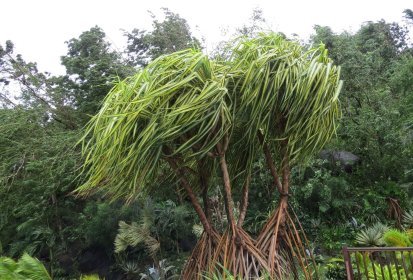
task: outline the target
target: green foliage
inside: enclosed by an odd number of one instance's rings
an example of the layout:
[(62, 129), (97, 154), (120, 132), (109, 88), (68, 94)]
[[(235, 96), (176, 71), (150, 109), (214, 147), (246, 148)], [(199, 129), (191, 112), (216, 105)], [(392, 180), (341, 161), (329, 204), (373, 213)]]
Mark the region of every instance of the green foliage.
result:
[[(76, 176), (75, 171), (77, 164), (78, 153), (72, 148), (78, 135), (74, 132), (66, 132), (50, 124), (41, 124), (41, 114), (34, 110), (15, 110), (2, 109), (0, 113), (8, 123), (0, 128), (0, 144), (2, 152), (0, 163), (0, 180), (2, 184), (0, 191), (2, 202), (0, 206), (1, 213), (0, 226), (0, 239), (6, 244), (4, 250), (8, 254), (16, 256), (26, 251), (33, 254), (55, 247), (55, 241), (65, 246), (65, 235), (71, 232), (70, 227), (62, 226), (72, 224), (76, 219), (72, 216), (78, 206), (74, 204), (74, 199), (65, 197), (67, 193), (73, 189)], [(66, 161), (61, 159), (67, 155)]]
[(385, 242), (386, 246), (393, 247), (407, 247), (411, 246), (412, 243), (410, 242), (409, 238), (406, 233), (400, 231), (395, 229), (391, 229), (387, 231), (386, 231), (383, 236), (383, 241)]
[[(154, 158), (165, 143), (175, 150), (183, 145), (184, 165), (190, 167), (211, 148), (213, 140), (200, 154), (196, 142), (203, 143), (206, 138), (195, 127), (206, 127), (218, 117), (218, 106), (226, 109), (226, 128), (240, 144), (256, 141), (254, 133), (259, 130), (274, 147), (273, 152), (278, 156), (282, 147), (278, 145), (288, 132), (295, 139), (309, 134), (313, 124), (325, 120), (322, 114), (307, 115), (315, 106), (302, 106), (307, 100), (284, 85), (282, 80), (293, 79), (296, 71), (307, 64), (290, 66), (295, 59), (302, 60), (308, 55), (322, 59), (326, 51), (322, 47), (306, 51), (280, 34), (267, 41), (258, 34), (265, 22), (260, 11), (255, 11), (250, 23), (237, 31), (255, 38), (253, 42), (243, 38), (231, 44), (230, 51), (213, 60), (198, 51), (189, 51), (150, 62), (163, 54), (201, 45), (192, 35), (185, 19), (165, 9), (165, 20), (154, 19), (152, 31), (136, 30), (126, 34), (128, 42), (124, 54), (114, 50), (100, 27), (94, 27), (67, 42), (68, 51), (61, 61), (68, 74), (56, 77), (38, 70), (36, 63), (26, 62), (21, 54), (16, 54), (11, 40), (0, 46), (0, 181), (0, 253), (17, 258), (25, 251), (44, 260), (55, 278), (73, 279), (81, 275), (76, 269), (83, 250), (91, 247), (104, 248), (113, 263), (113, 245), (120, 220), (129, 228), (142, 227), (142, 219), (146, 215), (140, 202), (124, 206), (119, 202), (108, 204), (96, 195), (84, 201), (69, 194), (79, 186), (79, 150), (73, 147), (84, 130), (80, 128), (100, 108), (104, 98), (118, 76), (122, 79), (140, 67), (150, 64), (149, 68), (118, 84), (107, 99), (112, 105), (101, 117), (100, 139), (121, 139), (123, 145), (113, 146), (110, 142), (102, 148), (99, 161), (106, 162), (105, 149), (117, 154), (122, 147), (127, 159), (116, 158), (101, 171), (113, 171), (90, 185), (99, 186), (109, 183), (107, 179), (119, 179), (119, 190), (130, 176), (128, 172), (140, 168), (145, 176), (149, 155), (140, 155), (136, 158), (128, 154), (141, 143), (157, 143), (158, 150), (149, 151)], [(405, 29), (396, 23), (366, 22), (358, 31), (335, 34), (330, 27), (316, 26), (313, 42), (317, 47), (322, 41), (335, 63), (341, 65), (341, 77), (345, 81), (339, 99), (344, 110), (336, 138), (327, 149), (349, 151), (361, 158), (349, 174), (336, 165), (310, 159), (306, 168), (293, 169), (293, 205), (316, 251), (321, 254), (336, 255), (344, 244), (354, 240), (362, 246), (381, 245), (379, 230), (369, 227), (361, 231), (362, 225), (385, 220), (387, 210), (386, 197), (396, 198), (404, 211), (413, 205), (413, 147), (412, 143), (413, 113), (413, 60)], [(125, 187), (122, 192), (137, 191), (144, 186), (156, 196), (150, 219), (149, 234), (160, 242), (162, 257), (175, 260), (186, 258), (180, 250), (179, 240), (193, 238), (194, 217), (184, 205), (164, 200), (176, 195), (176, 179), (169, 176), (167, 167), (161, 162), (151, 167), (155, 172), (142, 183)], [(230, 155), (240, 162), (230, 167), (235, 175), (250, 161), (252, 177), (248, 212), (245, 224), (250, 233), (257, 233), (273, 208), (272, 184), (268, 175), (260, 171), (265, 164), (263, 159), (254, 157), (255, 142), (244, 149), (235, 146)], [(142, 245), (124, 250), (125, 261), (112, 265), (138, 278), (148, 260)], [(335, 126), (326, 129), (323, 139), (312, 138), (306, 143), (290, 142), (289, 151), (298, 159), (314, 153), (335, 130)], [(387, 246), (412, 244), (412, 212), (406, 211), (403, 220), (406, 233), (389, 233)], [(326, 278), (339, 279), (344, 275), (340, 260), (327, 263)], [(279, 116), (267, 109), (273, 107), (288, 117), (288, 130), (279, 129)], [(112, 134), (104, 130), (124, 123), (128, 125), (123, 134)], [(220, 206), (219, 213), (211, 213), (223, 228), (226, 224), (225, 211)], [(264, 85), (279, 89), (277, 98), (259, 89)], [(60, 267), (63, 256), (74, 262), (66, 273)], [(143, 84), (148, 85), (157, 100), (147, 101)], [(178, 90), (165, 86), (174, 79), (186, 78), (189, 82), (176, 83)], [(131, 111), (122, 115), (114, 109), (116, 105)], [(140, 128), (149, 139), (135, 139)], [(407, 9), (403, 13), (411, 25), (412, 11)], [(174, 129), (150, 131), (172, 123)], [(180, 130), (190, 137), (170, 136)], [(238, 198), (238, 181), (235, 181), (234, 197)], [(328, 69), (330, 61), (325, 61), (318, 67)], [(395, 276), (395, 266), (384, 272)], [(168, 69), (170, 76), (159, 75), (164, 68)], [(368, 263), (369, 275), (377, 264)], [(18, 264), (10, 259), (2, 258), (3, 263)], [(305, 80), (312, 75), (304, 76), (300, 82), (304, 89)], [(134, 89), (143, 89), (133, 99)], [(152, 123), (148, 119), (149, 113), (156, 116)], [(321, 70), (315, 77), (319, 78), (327, 71)], [(118, 165), (126, 172), (117, 174)], [(142, 126), (134, 130), (135, 120)], [(314, 144), (315, 149), (300, 150)], [(127, 94), (120, 96), (123, 88), (127, 88)], [(278, 59), (278, 54), (285, 54), (285, 59)], [(182, 94), (189, 89), (196, 94)], [(263, 40), (267, 47), (258, 47)], [(305, 122), (296, 122), (302, 115)], [(206, 98), (210, 105), (203, 107)], [(275, 46), (269, 54), (262, 54)], [(22, 279), (15, 275), (8, 279)], [(209, 192), (218, 197), (223, 194)], [(232, 71), (231, 76), (221, 76)], [(181, 264), (173, 263), (179, 269)]]
[(166, 18), (161, 22), (155, 19), (153, 20), (153, 31), (147, 35), (145, 39), (148, 41), (151, 46), (149, 51), (151, 59), (155, 59), (160, 56), (189, 48), (200, 48), (200, 42), (196, 38), (191, 35), (189, 26), (186, 20), (179, 16), (179, 15), (172, 12), (168, 9), (164, 8), (163, 11)]
[(410, 211), (406, 211), (403, 215), (403, 217), (402, 221), (404, 225), (407, 229), (413, 229), (413, 210), (408, 210)]
[[(127, 80), (119, 83), (109, 94), (102, 109), (92, 120), (87, 130), (87, 135), (93, 137), (84, 145), (84, 151), (86, 158), (86, 167), (90, 179), (78, 189), (85, 193), (95, 191), (96, 186), (103, 188), (111, 196), (115, 198), (125, 197), (131, 199), (148, 189), (148, 185), (154, 182), (159, 173), (161, 160), (169, 153), (164, 151), (168, 143), (177, 147), (173, 153), (190, 154), (195, 146), (201, 145), (191, 157), (205, 155), (223, 136), (229, 129), (231, 116), (224, 98), (227, 92), (223, 85), (223, 74), (214, 70), (218, 65), (211, 63), (205, 55), (197, 51), (188, 50), (161, 57), (150, 64), (146, 68)], [(216, 120), (221, 121), (221, 127), (213, 134)], [(181, 139), (185, 133), (189, 133), (190, 137), (187, 141)], [(103, 157), (104, 161), (98, 160)]]
[(381, 223), (376, 223), (374, 225), (359, 232), (356, 237), (356, 243), (361, 246), (370, 247), (378, 247), (382, 246), (386, 243), (385, 242), (383, 238), (384, 234), (389, 230), (389, 228)]
[(170, 200), (160, 203), (155, 204), (148, 198), (143, 205), (143, 208), (140, 210), (139, 221), (129, 224), (123, 221), (119, 221), (119, 228), (114, 242), (115, 246), (115, 252), (119, 253), (127, 251), (128, 247), (137, 247), (140, 243), (144, 244), (147, 252), (150, 256), (155, 257), (159, 251), (161, 243), (164, 243), (163, 249), (176, 249), (173, 245), (177, 243), (179, 239), (186, 239), (191, 237), (189, 232), (193, 221), (192, 217), (188, 209), (183, 205), (177, 205)]
[[(245, 150), (248, 162), (255, 158), (254, 147), (258, 146), (257, 134), (262, 128), (265, 138), (278, 139), (288, 138), (287, 149), (292, 163), (300, 157), (307, 157), (322, 146), (332, 135), (335, 129), (335, 119), (339, 114), (337, 97), (340, 89), (339, 69), (328, 60), (327, 53), (323, 47), (304, 52), (298, 44), (290, 42), (275, 34), (262, 34), (257, 39), (243, 40), (235, 47), (232, 61), (220, 63), (210, 60), (200, 52), (188, 50), (161, 57), (131, 78), (119, 83), (109, 94), (101, 111), (93, 118), (88, 127), (83, 148), (86, 160), (85, 166), (90, 178), (79, 190), (84, 193), (96, 192), (96, 185), (113, 198), (126, 197), (130, 200), (148, 189), (148, 184), (158, 177), (161, 159), (177, 154), (184, 155), (186, 161), (205, 156), (232, 129), (243, 129), (246, 133), (234, 145), (237, 152)], [(278, 150), (285, 142), (276, 140), (273, 144)], [(232, 107), (232, 100), (240, 99), (238, 107)], [(235, 167), (245, 165), (236, 159)], [(222, 66), (225, 64), (231, 63), (230, 67)], [(264, 51), (266, 56), (258, 56)], [(176, 150), (168, 152), (173, 146)]]
[(344, 263), (344, 260), (339, 258), (333, 258), (328, 261), (324, 268), (326, 270), (325, 273), (325, 279), (332, 280), (343, 280), (347, 279), (346, 271)]
[(360, 268), (356, 273), (355, 277), (364, 277), (365, 273), (369, 277), (366, 279), (375, 279), (379, 280), (394, 279), (407, 279), (412, 276), (412, 274), (406, 275), (406, 271), (400, 267), (399, 267), (394, 264), (390, 263), (385, 265), (381, 265), (371, 260), (368, 256), (364, 256), (360, 253), (357, 253), (356, 256), (356, 260), (355, 260)]
[[(4, 46), (0, 45), (0, 85), (2, 91), (0, 95), (0, 116), (4, 125), (0, 126), (0, 195), (2, 199), (0, 206), (0, 236), (2, 253), (15, 257), (25, 251), (47, 259), (54, 276), (61, 277), (78, 276), (76, 260), (89, 245), (107, 249), (108, 256), (113, 253), (113, 245), (119, 220), (131, 220), (133, 210), (117, 205), (110, 205), (91, 199), (86, 202), (75, 198), (71, 194), (81, 176), (78, 176), (78, 149), (74, 147), (79, 138), (75, 129), (82, 126), (89, 117), (85, 114), (94, 113), (111, 87), (114, 77), (123, 77), (132, 69), (122, 62), (121, 56), (106, 40), (104, 33), (99, 27), (95, 27), (68, 41), (68, 53), (62, 59), (62, 64), (66, 69), (67, 75), (55, 77), (38, 71), (36, 64), (25, 62), (20, 54), (14, 54), (14, 44), (8, 40)], [(70, 269), (66, 263), (64, 271), (59, 268), (61, 260), (72, 262)]]
[(115, 239), (115, 252), (119, 253), (126, 250), (128, 246), (135, 247), (139, 244), (144, 242), (146, 248), (149, 255), (155, 255), (159, 249), (160, 245), (157, 239), (151, 236), (149, 227), (153, 225), (145, 223), (139, 225), (136, 223), (128, 224), (122, 221), (119, 224), (119, 228), (118, 233)]
[[(283, 172), (289, 172), (289, 165), (294, 165), (307, 159), (331, 138), (336, 128), (335, 122), (340, 114), (338, 100), (341, 84), (339, 77), (340, 69), (329, 60), (327, 52), (323, 46), (305, 51), (298, 43), (289, 41), (276, 33), (263, 34), (253, 38), (240, 38), (228, 60), (212, 60), (200, 52), (192, 49), (161, 56), (132, 77), (118, 83), (107, 96), (101, 110), (92, 118), (82, 140), (87, 180), (77, 191), (82, 194), (102, 193), (113, 200), (125, 199), (129, 202), (148, 193), (156, 182), (170, 172), (162, 164), (167, 163), (175, 172), (186, 191), (205, 229), (210, 234), (210, 227), (206, 217), (198, 205), (186, 176), (186, 170), (190, 173), (187, 177), (193, 179), (195, 163), (203, 161), (214, 162), (219, 156), (225, 184), (227, 218), (234, 227), (232, 193), (224, 155), (230, 150), (227, 161), (233, 175), (246, 178), (251, 172), (252, 164), (258, 154), (258, 148), (268, 142), (271, 149), (278, 152)], [(148, 224), (121, 223), (116, 245), (118, 251), (123, 251), (129, 246), (135, 247), (144, 240), (150, 255), (154, 256), (159, 247), (158, 239), (151, 236)], [(213, 175), (213, 170), (203, 170), (209, 176)], [(285, 185), (289, 174), (283, 174)], [(240, 152), (245, 156), (238, 156)]]
[(337, 144), (338, 148), (349, 150), (361, 157), (363, 164), (359, 174), (358, 182), (364, 187), (378, 181), (391, 180), (397, 181), (403, 179), (405, 169), (409, 164), (411, 157), (409, 134), (404, 125), (405, 108), (407, 103), (402, 88), (410, 85), (406, 79), (411, 75), (401, 74), (409, 71), (407, 65), (411, 63), (410, 55), (404, 52), (407, 46), (406, 39), (406, 31), (396, 24), (382, 21), (376, 23), (368, 22), (354, 35), (344, 33), (337, 35), (326, 27), (317, 27), (314, 42), (324, 41), (328, 42), (330, 54), (334, 60), (342, 66), (342, 76), (345, 81), (341, 98), (342, 102), (346, 104), (341, 127), (338, 131), (339, 140)]
[(4, 257), (0, 257), (0, 278), (6, 280), (28, 280), (26, 279), (35, 280), (43, 280), (52, 279), (43, 264), (38, 260), (25, 253), (17, 262), (10, 258)]
[(294, 170), (295, 179), (293, 187), (294, 196), (293, 199), (295, 204), (299, 204), (300, 209), (314, 218), (321, 218), (326, 221), (338, 219), (345, 220), (348, 215), (348, 211), (354, 207), (353, 203), (354, 197), (351, 196), (353, 190), (350, 185), (345, 176), (334, 176), (333, 171), (328, 169), (325, 162), (321, 160), (314, 160), (303, 170)]
[(78, 38), (72, 38), (67, 42), (68, 48), (67, 55), (61, 57), (62, 65), (66, 67), (67, 76), (61, 78), (61, 85), (66, 91), (67, 99), (71, 101), (77, 107), (79, 112), (86, 114), (94, 114), (100, 106), (101, 102), (107, 93), (112, 87), (113, 83), (119, 77), (125, 77), (130, 69), (124, 66), (121, 60), (120, 54), (112, 50), (110, 45), (106, 40), (106, 36), (102, 29), (96, 26), (87, 31), (83, 32)]
[[(343, 105), (343, 116), (335, 141), (330, 144), (329, 149), (339, 151), (350, 151), (360, 158), (359, 164), (352, 166), (352, 170), (346, 174), (339, 166), (328, 164), (311, 164), (298, 180), (294, 181), (294, 189), (299, 201), (294, 205), (300, 205), (306, 213), (302, 221), (306, 228), (312, 229), (312, 221), (319, 221), (322, 227), (324, 221), (331, 221), (330, 227), (339, 224), (347, 224), (350, 219), (349, 213), (361, 223), (371, 224), (386, 217), (388, 210), (386, 198), (396, 198), (404, 210), (412, 199), (411, 186), (412, 178), (409, 174), (412, 169), (412, 151), (411, 130), (409, 124), (413, 112), (411, 99), (406, 97), (412, 92), (411, 73), (411, 56), (406, 39), (406, 30), (398, 24), (382, 22), (368, 22), (359, 30), (353, 34), (346, 32), (337, 35), (328, 27), (316, 26), (313, 43), (323, 42), (329, 50), (329, 54), (335, 62), (341, 65), (344, 84), (340, 100)], [(341, 230), (332, 230), (331, 235), (322, 240), (328, 241)], [(338, 201), (340, 207), (334, 208), (334, 200)], [(325, 246), (330, 247), (330, 242), (319, 242)], [(378, 238), (372, 238), (372, 242), (377, 244)], [(363, 244), (368, 237), (364, 236)], [(316, 227), (312, 232), (318, 232)], [(370, 237), (376, 235), (370, 232)]]
[(120, 220), (129, 220), (140, 214), (137, 213), (138, 205), (130, 205), (126, 207), (118, 203), (111, 204), (104, 202), (89, 201), (85, 206), (79, 218), (79, 225), (77, 229), (77, 238), (83, 239), (86, 246), (100, 246), (106, 249), (109, 254), (113, 252), (113, 244), (118, 226)]
[[(408, 279), (404, 270), (398, 269), (395, 265), (385, 266), (381, 272), (381, 267), (379, 264), (373, 263), (372, 265), (368, 270), (368, 274), (370, 279), (384, 280), (391, 279), (397, 279), (397, 278), (399, 274), (401, 279)], [(372, 266), (374, 266), (374, 270), (373, 272), (373, 268)], [(376, 274), (373, 274), (375, 270)]]
[(317, 236), (313, 241), (320, 246), (324, 251), (328, 255), (335, 255), (335, 253), (340, 251), (343, 246), (349, 242), (354, 239), (354, 234), (352, 228), (346, 225), (338, 224), (340, 225), (328, 225), (328, 224), (320, 227), (317, 231)]
[(168, 54), (189, 48), (200, 48), (200, 42), (192, 35), (189, 27), (185, 19), (165, 8), (163, 8), (164, 16), (165, 17), (163, 21), (159, 21), (153, 15), (153, 30), (149, 31), (134, 29), (130, 32), (126, 32), (127, 42), (126, 52), (128, 57), (128, 63), (133, 66), (146, 66), (148, 62), (155, 59), (164, 54)]
[(265, 140), (269, 140), (269, 146), (275, 150), (275, 154), (288, 156), (291, 164), (304, 161), (311, 155), (319, 151), (332, 136), (336, 128), (336, 120), (340, 115), (338, 96), (341, 88), (340, 73), (340, 68), (332, 64), (323, 45), (306, 51), (297, 43), (285, 39), (279, 34), (267, 34), (263, 33), (253, 39), (243, 38), (233, 50), (232, 63), (235, 71), (241, 71), (240, 80), (235, 80), (234, 91), (239, 92), (239, 96), (235, 95), (239, 100), (236, 123), (242, 131), (236, 150), (238, 156), (243, 151), (251, 156), (256, 156), (252, 152), (257, 145), (257, 133), (261, 132)]
[(408, 229), (407, 231), (406, 229), (406, 234), (412, 244), (413, 244), (413, 229)]
[(93, 275), (82, 275), (80, 278), (80, 280), (100, 280), (101, 278), (97, 275), (95, 274), (91, 274)]

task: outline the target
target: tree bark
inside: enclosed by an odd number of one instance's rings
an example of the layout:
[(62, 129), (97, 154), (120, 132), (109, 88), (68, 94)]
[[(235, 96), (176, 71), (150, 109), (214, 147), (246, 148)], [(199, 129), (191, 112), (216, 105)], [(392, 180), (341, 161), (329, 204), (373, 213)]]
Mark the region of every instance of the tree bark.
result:
[(225, 154), (225, 150), (222, 144), (218, 142), (217, 146), (217, 150), (219, 154), (220, 158), (219, 161), (223, 179), (224, 189), (224, 196), (228, 220), (232, 228), (233, 232), (234, 234), (236, 230), (235, 227), (235, 220), (233, 212), (234, 206), (234, 202), (232, 198), (232, 194), (230, 178), (226, 161)]
[(269, 148), (267, 144), (266, 142), (265, 144), (264, 138), (261, 132), (258, 132), (258, 137), (260, 142), (261, 142), (267, 165), (273, 178), (273, 188), (271, 189), (271, 193), (274, 189), (274, 185), (278, 189), (279, 193), (283, 193), (283, 186), (282, 184), (275, 165)]
[(240, 206), (240, 213), (239, 218), (237, 223), (238, 227), (242, 227), (243, 223), (245, 219), (248, 206), (248, 201), (249, 189), (251, 178), (251, 174), (248, 174), (248, 175), (245, 182), (243, 186), (242, 194), (242, 198)]
[(284, 195), (288, 195), (289, 191), (290, 168), (289, 162), (288, 149), (288, 140), (283, 140), (282, 143), (282, 151), (283, 159), (281, 164), (282, 166), (282, 187), (283, 193)]
[(205, 214), (208, 220), (211, 216), (208, 198), (208, 184), (209, 178), (207, 174), (205, 172), (205, 160), (198, 162), (198, 166), (199, 180), (202, 192), (202, 196)]

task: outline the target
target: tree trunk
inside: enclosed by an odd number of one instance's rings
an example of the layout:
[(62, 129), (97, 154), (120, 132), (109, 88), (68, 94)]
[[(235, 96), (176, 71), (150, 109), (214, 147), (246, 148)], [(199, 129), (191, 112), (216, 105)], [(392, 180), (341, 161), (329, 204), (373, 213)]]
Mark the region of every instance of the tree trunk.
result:
[(269, 148), (267, 144), (264, 140), (264, 138), (261, 132), (258, 132), (258, 136), (259, 140), (263, 147), (263, 151), (265, 156), (266, 162), (269, 169), (270, 173), (273, 178), (273, 186), (271, 190), (271, 194), (273, 192), (275, 187), (277, 188), (279, 193), (283, 193), (283, 187), (279, 176), (275, 165)]
[(244, 184), (242, 192), (242, 198), (239, 211), (240, 213), (237, 225), (238, 227), (242, 227), (243, 223), (245, 219), (248, 206), (249, 184), (250, 185), (251, 178), (251, 174), (248, 174), (248, 175)]
[(235, 218), (233, 212), (234, 206), (234, 202), (232, 196), (231, 183), (225, 156), (225, 151), (221, 143), (217, 143), (217, 149), (220, 156), (220, 157), (219, 161), (222, 174), (222, 176), (224, 187), (224, 196), (227, 215), (228, 220), (231, 227), (233, 231), (234, 234), (236, 230), (235, 227)]
[(207, 173), (206, 175), (205, 168), (205, 162), (204, 160), (198, 162), (198, 167), (199, 181), (202, 192), (202, 196), (204, 208), (204, 212), (208, 220), (211, 216), (209, 203), (208, 198), (208, 191), (209, 187), (208, 185), (209, 177)]

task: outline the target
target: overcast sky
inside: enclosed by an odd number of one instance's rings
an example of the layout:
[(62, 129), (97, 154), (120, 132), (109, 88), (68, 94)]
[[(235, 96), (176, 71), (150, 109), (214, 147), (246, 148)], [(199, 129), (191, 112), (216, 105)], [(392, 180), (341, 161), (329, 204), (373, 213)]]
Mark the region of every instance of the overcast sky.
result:
[(1, 3), (2, 12), (0, 18), (0, 45), (9, 39), (15, 43), (16, 52), (21, 53), (26, 60), (37, 62), (41, 70), (61, 74), (63, 70), (60, 66), (60, 56), (66, 54), (66, 46), (64, 42), (97, 25), (103, 29), (115, 49), (121, 50), (125, 43), (121, 29), (130, 30), (134, 28), (149, 29), (152, 21), (147, 11), (151, 11), (156, 15), (162, 14), (160, 8), (166, 7), (186, 19), (197, 37), (205, 39), (207, 51), (217, 42), (225, 38), (223, 30), (231, 31), (247, 22), (254, 8), (261, 8), (270, 26), (273, 30), (291, 34), (295, 33), (303, 38), (307, 38), (315, 24), (330, 26), (336, 33), (345, 30), (356, 31), (362, 22), (384, 19), (389, 22), (394, 21), (403, 23), (403, 10), (408, 8), (413, 9), (413, 0), (349, 0), (345, 1), (327, 0), (260, 0), (205, 0), (201, 1), (167, 0), (114, 0), (6, 0)]

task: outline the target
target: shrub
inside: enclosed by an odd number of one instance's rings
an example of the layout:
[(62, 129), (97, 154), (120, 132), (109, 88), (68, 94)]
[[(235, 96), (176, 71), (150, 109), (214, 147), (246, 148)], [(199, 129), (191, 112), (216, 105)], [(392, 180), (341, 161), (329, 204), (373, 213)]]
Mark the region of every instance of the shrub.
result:
[(384, 233), (389, 230), (387, 226), (380, 223), (377, 223), (372, 226), (359, 232), (356, 237), (356, 242), (358, 245), (372, 247), (370, 246), (376, 247), (385, 245), (383, 238)]
[(411, 246), (411, 243), (407, 234), (399, 231), (395, 229), (390, 229), (383, 235), (383, 239), (385, 244), (390, 247), (407, 247)]

